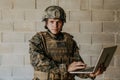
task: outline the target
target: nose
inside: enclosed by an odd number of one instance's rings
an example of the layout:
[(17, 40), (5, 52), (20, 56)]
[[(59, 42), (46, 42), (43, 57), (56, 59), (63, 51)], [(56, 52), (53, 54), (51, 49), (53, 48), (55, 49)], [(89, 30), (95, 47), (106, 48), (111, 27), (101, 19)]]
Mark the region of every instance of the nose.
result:
[(58, 22), (55, 22), (54, 25), (56, 27), (58, 27)]

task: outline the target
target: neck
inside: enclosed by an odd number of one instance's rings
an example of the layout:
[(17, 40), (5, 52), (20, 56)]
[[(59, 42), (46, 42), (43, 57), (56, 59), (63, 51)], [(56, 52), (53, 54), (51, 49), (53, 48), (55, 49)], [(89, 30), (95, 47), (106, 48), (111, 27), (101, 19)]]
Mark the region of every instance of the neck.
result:
[(56, 34), (53, 34), (49, 29), (48, 31), (49, 33), (55, 36), (59, 36), (58, 35), (62, 33), (60, 32)]

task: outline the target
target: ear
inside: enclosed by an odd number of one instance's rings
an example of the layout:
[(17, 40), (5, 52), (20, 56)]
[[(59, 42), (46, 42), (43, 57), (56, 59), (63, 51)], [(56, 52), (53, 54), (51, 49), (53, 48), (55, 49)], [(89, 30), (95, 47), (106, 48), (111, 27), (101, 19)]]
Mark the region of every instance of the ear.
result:
[(47, 26), (48, 21), (46, 19), (44, 28), (47, 29), (48, 29)]

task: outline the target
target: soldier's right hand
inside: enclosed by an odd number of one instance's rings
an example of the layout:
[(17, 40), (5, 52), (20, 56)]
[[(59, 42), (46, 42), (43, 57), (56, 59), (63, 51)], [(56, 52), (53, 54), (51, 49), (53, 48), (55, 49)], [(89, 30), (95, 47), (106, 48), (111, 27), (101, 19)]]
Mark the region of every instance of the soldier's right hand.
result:
[(81, 61), (77, 62), (73, 61), (75, 62), (73, 62), (69, 65), (68, 66), (68, 72), (74, 71), (79, 69), (83, 69), (86, 68), (86, 64), (85, 64), (82, 62)]

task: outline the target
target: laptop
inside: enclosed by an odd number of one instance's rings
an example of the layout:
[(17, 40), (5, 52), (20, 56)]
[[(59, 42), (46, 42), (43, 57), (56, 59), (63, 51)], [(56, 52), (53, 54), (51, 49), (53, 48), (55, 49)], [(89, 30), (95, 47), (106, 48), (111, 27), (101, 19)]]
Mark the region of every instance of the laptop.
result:
[(88, 73), (86, 74), (91, 73), (92, 73), (96, 72), (101, 65), (103, 65), (106, 69), (108, 67), (116, 50), (117, 46), (116, 44), (115, 46), (107, 47), (102, 49), (97, 61), (94, 67), (87, 67), (84, 69), (76, 70), (69, 73), (85, 73), (83, 74)]

